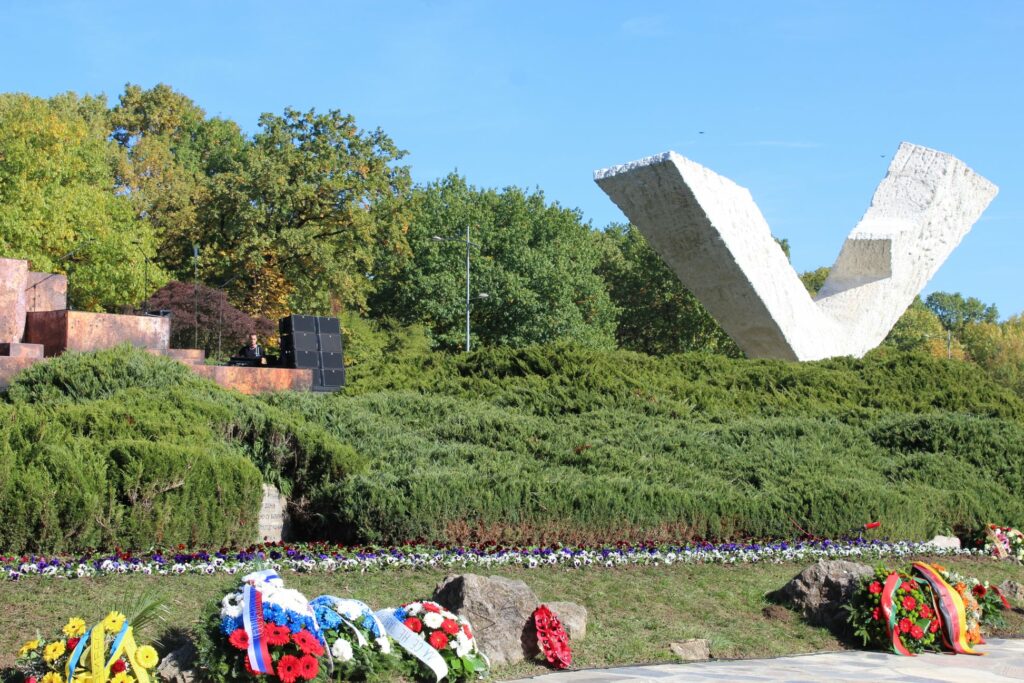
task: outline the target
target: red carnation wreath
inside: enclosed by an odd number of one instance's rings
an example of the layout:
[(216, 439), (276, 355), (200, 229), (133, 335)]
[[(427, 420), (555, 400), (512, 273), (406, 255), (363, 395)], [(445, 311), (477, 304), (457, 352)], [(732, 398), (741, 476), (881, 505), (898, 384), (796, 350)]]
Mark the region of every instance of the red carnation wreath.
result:
[(537, 633), (538, 642), (548, 662), (557, 669), (567, 669), (572, 663), (572, 655), (569, 643), (569, 639), (559, 619), (547, 606), (542, 604), (533, 612), (533, 618)]

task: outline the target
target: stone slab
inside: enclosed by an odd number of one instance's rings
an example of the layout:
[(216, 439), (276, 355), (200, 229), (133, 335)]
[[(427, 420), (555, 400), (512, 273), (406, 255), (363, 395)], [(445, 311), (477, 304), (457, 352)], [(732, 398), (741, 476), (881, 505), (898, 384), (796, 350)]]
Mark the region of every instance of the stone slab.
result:
[(254, 394), (278, 391), (311, 391), (313, 383), (313, 369), (298, 369), (261, 367), (211, 366), (188, 363), (187, 366), (198, 375), (209, 379), (226, 388), (233, 389), (245, 394)]
[(44, 357), (44, 347), (38, 344), (3, 342), (0, 345), (0, 357), (31, 358), (40, 359)]
[(40, 360), (37, 358), (15, 357), (0, 357), (0, 390), (5, 390), (10, 384), (12, 378), (17, 374)]
[(174, 359), (185, 364), (203, 364), (206, 358), (204, 349), (145, 349), (149, 352), (155, 355), (160, 355)]
[(978, 219), (997, 193), (997, 188), (951, 155), (903, 142), (898, 149), (863, 218), (850, 233), (818, 296), (812, 300), (772, 235), (768, 225), (748, 190), (673, 151), (595, 172), (595, 181), (643, 234), (651, 246), (749, 357), (791, 360), (812, 360), (845, 355), (858, 357), (877, 346)]
[(28, 280), (28, 262), (24, 260), (0, 258), (0, 342), (22, 342), (25, 326), (26, 304), (26, 287)]
[(53, 273), (29, 272), (26, 293), (26, 312), (52, 311), (68, 309), (67, 300), (68, 280), (66, 275)]
[(259, 537), (265, 542), (274, 542), (286, 540), (288, 530), (287, 507), (287, 499), (275, 486), (268, 484), (264, 484), (262, 502), (259, 514)]
[(47, 358), (67, 351), (92, 351), (110, 348), (125, 343), (141, 348), (168, 349), (170, 337), (170, 319), (165, 317), (122, 315), (63, 310), (59, 311), (31, 312), (26, 315), (25, 341), (44, 345)]

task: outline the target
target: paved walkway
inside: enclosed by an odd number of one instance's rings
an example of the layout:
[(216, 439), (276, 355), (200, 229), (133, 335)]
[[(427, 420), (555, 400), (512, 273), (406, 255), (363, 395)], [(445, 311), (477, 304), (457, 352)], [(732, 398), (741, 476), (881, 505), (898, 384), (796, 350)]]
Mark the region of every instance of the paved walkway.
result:
[(518, 681), (536, 683), (624, 683), (642, 681), (662, 683), (685, 683), (693, 681), (720, 681), (790, 683), (893, 681), (916, 683), (939, 681), (953, 683), (1004, 683), (1024, 681), (1024, 640), (993, 639), (977, 649), (988, 654), (983, 656), (928, 654), (910, 658), (874, 652), (851, 651), (756, 660), (745, 660), (658, 665), (572, 671), (544, 675)]

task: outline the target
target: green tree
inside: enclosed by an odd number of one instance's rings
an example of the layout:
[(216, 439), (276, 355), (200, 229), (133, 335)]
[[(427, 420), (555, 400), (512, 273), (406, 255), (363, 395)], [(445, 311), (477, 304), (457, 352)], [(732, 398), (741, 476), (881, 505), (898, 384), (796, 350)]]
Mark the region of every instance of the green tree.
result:
[(1024, 316), (1018, 315), (1011, 317), (1003, 323), (985, 322), (969, 324), (963, 330), (962, 338), (969, 357), (990, 373), (993, 378), (1024, 395)]
[(159, 239), (158, 262), (181, 280), (192, 278), (191, 244), (203, 241), (204, 229), (199, 223), (199, 209), (210, 201), (210, 179), (217, 174), (233, 169), (240, 161), (246, 146), (245, 136), (234, 122), (217, 118), (208, 119), (203, 110), (187, 97), (162, 83), (146, 91), (137, 85), (127, 84), (117, 106), (110, 111), (110, 135), (124, 152), (117, 170), (118, 191), (128, 197), (138, 217), (154, 226)]
[(902, 351), (920, 351), (943, 357), (947, 356), (947, 336), (941, 322), (934, 312), (917, 296), (889, 333), (883, 343)]
[(925, 303), (938, 317), (945, 329), (958, 336), (962, 333), (966, 325), (973, 323), (994, 323), (998, 321), (998, 311), (995, 305), (986, 305), (975, 297), (964, 299), (960, 293), (933, 292), (926, 298)]
[(604, 280), (612, 301), (619, 310), (616, 332), (619, 347), (655, 355), (693, 351), (704, 351), (734, 356), (741, 355), (739, 349), (695, 297), (691, 294), (650, 246), (638, 229), (631, 225), (612, 224), (605, 231), (592, 235), (603, 255), (598, 271)]
[(823, 286), (830, 272), (830, 267), (821, 267), (812, 271), (808, 271), (803, 273), (799, 276), (802, 282), (812, 297), (816, 296)]
[[(369, 301), (372, 315), (393, 318), (401, 324), (424, 323), (437, 345), (456, 350), (465, 344), (465, 243), (457, 240), (468, 226), (474, 247), (471, 254), (472, 333), (473, 344), (518, 346), (562, 340), (592, 347), (613, 347), (615, 311), (600, 277), (595, 272), (599, 255), (578, 212), (546, 201), (542, 192), (528, 193), (514, 186), (501, 191), (471, 187), (462, 176), (452, 174), (414, 192), (413, 211), (408, 238), (413, 250), (412, 259), (397, 266), (391, 275), (377, 277), (378, 291)], [(432, 240), (433, 235), (456, 240), (441, 242)], [(479, 293), (487, 293), (488, 299), (478, 299)]]
[(365, 308), (375, 277), (383, 275), (407, 258), (408, 202), (411, 184), (407, 167), (395, 164), (405, 155), (382, 130), (365, 132), (358, 129), (353, 118), (334, 110), (324, 114), (287, 109), (282, 117), (264, 113), (260, 120), (260, 130), (245, 148), (239, 160), (211, 178), (209, 199), (197, 210), (201, 234), (203, 277), (210, 282), (231, 282), (230, 289), (244, 310), (273, 317), (294, 310), (313, 313)]
[[(148, 223), (136, 219), (129, 197), (115, 193), (115, 168), (122, 162), (118, 147), (107, 139), (108, 124), (106, 103), (103, 97), (81, 97), (69, 92), (46, 100), (19, 94), (0, 94), (0, 253), (8, 257), (29, 259), (34, 270), (69, 274), (69, 302), (77, 308), (93, 310), (136, 304), (145, 297), (146, 261), (154, 259), (157, 239)], [(153, 290), (167, 280), (165, 274), (158, 267), (149, 267), (147, 276)], [(73, 259), (63, 257), (74, 251)]]

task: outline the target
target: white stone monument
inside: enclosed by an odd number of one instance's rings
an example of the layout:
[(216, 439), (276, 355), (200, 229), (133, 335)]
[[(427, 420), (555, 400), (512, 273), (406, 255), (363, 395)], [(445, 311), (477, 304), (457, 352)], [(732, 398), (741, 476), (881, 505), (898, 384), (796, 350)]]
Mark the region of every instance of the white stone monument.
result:
[(772, 235), (748, 190), (673, 151), (595, 172), (595, 181), (616, 203), (678, 277), (749, 357), (807, 361), (845, 355), (860, 357), (881, 342), (913, 300), (971, 228), (997, 193), (997, 188), (953, 156), (904, 142), (899, 148), (864, 217), (850, 233), (819, 295), (812, 300)]

